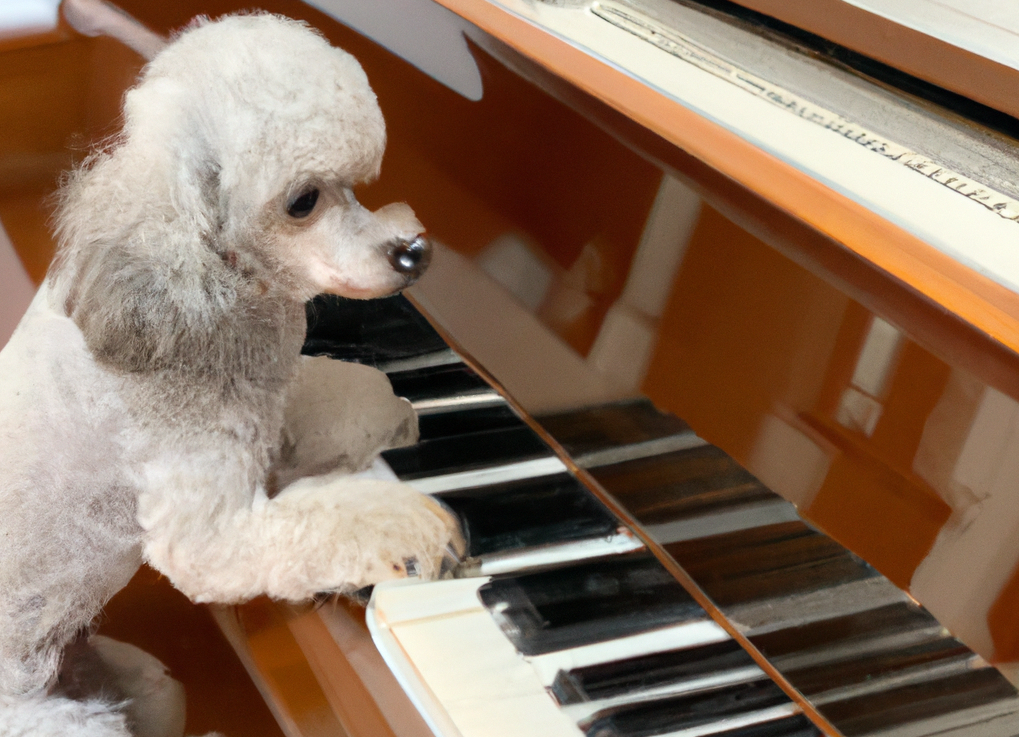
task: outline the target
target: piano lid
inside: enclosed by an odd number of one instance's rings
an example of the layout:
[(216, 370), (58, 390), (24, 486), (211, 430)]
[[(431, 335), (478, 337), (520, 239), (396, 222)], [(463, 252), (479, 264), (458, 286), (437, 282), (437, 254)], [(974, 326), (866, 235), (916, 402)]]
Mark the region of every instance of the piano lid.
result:
[(805, 54), (785, 40), (761, 33), (689, 3), (649, 0), (549, 3), (514, 0), (441, 0), (444, 5), (487, 32), (473, 40), (491, 52), (499, 43), (600, 100), (732, 180), (739, 183), (1010, 348), (1019, 348), (1019, 249), (1019, 207), (1012, 176), (1017, 148), (1013, 139), (916, 98), (880, 86), (814, 55)]

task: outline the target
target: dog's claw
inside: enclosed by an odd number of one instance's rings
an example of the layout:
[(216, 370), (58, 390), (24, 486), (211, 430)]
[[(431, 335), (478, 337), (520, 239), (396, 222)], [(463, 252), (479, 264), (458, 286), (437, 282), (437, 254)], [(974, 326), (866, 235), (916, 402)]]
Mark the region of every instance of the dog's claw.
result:
[(463, 551), (456, 548), (452, 542), (446, 548), (440, 567), (439, 574), (439, 579), (447, 579), (461, 577), (459, 572), (465, 562), (463, 556)]
[(407, 577), (410, 578), (419, 576), (420, 572), (420, 567), (416, 557), (404, 558), (403, 567)]

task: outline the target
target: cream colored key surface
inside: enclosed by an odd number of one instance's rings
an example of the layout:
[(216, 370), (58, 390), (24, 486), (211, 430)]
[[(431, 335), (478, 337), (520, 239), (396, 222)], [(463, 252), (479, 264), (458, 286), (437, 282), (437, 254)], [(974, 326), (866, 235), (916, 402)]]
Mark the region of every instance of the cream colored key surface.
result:
[(376, 586), (367, 614), (369, 628), (384, 657), (435, 733), (443, 737), (576, 737), (583, 734), (559, 709), (527, 659), (516, 651), (479, 599), (476, 591), (490, 579), (483, 578), (419, 584), (389, 583)]

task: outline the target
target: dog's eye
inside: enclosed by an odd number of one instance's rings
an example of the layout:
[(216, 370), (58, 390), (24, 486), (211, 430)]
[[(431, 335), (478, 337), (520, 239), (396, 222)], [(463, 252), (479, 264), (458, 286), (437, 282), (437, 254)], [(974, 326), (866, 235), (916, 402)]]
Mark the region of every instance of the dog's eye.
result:
[(298, 219), (306, 217), (313, 211), (319, 196), (319, 191), (316, 187), (303, 193), (297, 197), (288, 205), (287, 210), (288, 214), (292, 217)]

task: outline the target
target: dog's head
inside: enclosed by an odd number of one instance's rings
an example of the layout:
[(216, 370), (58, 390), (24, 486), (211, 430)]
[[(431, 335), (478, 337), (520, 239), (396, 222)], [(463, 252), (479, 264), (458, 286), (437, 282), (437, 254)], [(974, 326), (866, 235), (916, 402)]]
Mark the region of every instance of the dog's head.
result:
[(183, 363), (195, 346), (209, 345), (211, 329), (239, 336), (276, 322), (277, 306), (287, 302), (289, 315), (306, 299), (323, 292), (360, 299), (389, 295), (412, 283), (425, 269), (430, 256), (422, 227), (407, 204), (392, 204), (371, 213), (356, 201), (351, 188), (378, 175), (385, 142), (385, 127), (377, 101), (358, 62), (301, 23), (264, 13), (193, 24), (154, 58), (125, 99), (123, 132), (116, 142), (67, 179), (58, 216), (61, 249), (51, 277), (55, 295), (79, 325), (96, 356), (132, 370)]
[(133, 205), (115, 204), (124, 221), (158, 219), (173, 226), (172, 240), (191, 231), (229, 266), (263, 280), (284, 279), (302, 300), (322, 292), (357, 298), (383, 297), (411, 284), (424, 270), (430, 257), (422, 226), (406, 204), (393, 204), (371, 213), (354, 198), (353, 187), (378, 175), (385, 143), (384, 120), (366, 76), (355, 59), (297, 21), (258, 13), (191, 25), (149, 63), (139, 84), (125, 97), (123, 137), (113, 156), (121, 161), (108, 175), (133, 181), (147, 190), (133, 194)]

